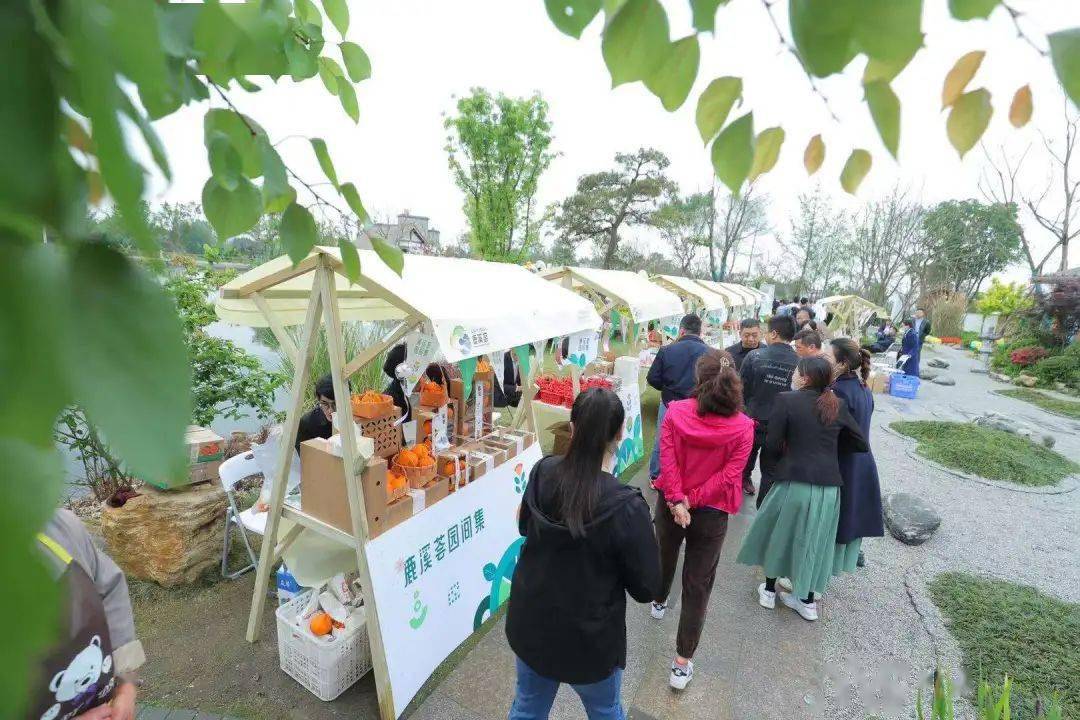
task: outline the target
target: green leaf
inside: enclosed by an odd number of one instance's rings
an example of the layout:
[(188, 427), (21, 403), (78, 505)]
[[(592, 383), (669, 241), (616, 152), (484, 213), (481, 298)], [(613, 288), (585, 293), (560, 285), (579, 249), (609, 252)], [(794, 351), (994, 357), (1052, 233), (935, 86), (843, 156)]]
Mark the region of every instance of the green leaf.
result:
[(1062, 87), (1073, 102), (1075, 106), (1080, 107), (1080, 28), (1073, 28), (1050, 34), (1048, 38), (1049, 48), (1054, 68)]
[(652, 71), (657, 59), (665, 55), (670, 41), (667, 16), (659, 0), (627, 0), (609, 21), (604, 31), (602, 43), (602, 53), (612, 79), (612, 87), (626, 83), (646, 79)]
[(718, 7), (722, 4), (726, 4), (727, 0), (690, 0), (693, 18), (693, 27), (700, 32), (711, 32), (715, 33), (715, 19)]
[(718, 177), (734, 194), (738, 194), (751, 169), (754, 154), (753, 141), (753, 120), (751, 112), (737, 119), (721, 132), (713, 144), (711, 155), (713, 166)]
[(311, 0), (295, 0), (295, 10), (297, 18), (306, 23), (322, 28), (323, 24), (322, 16), (315, 3)]
[(979, 18), (987, 18), (1000, 2), (1000, 0), (949, 0), (949, 8), (952, 15), (955, 19), (964, 21)]
[(575, 38), (580, 38), (582, 32), (595, 17), (601, 8), (601, 0), (545, 0), (546, 9), (550, 19), (561, 32)]
[(889, 83), (897, 77), (907, 66), (910, 62), (911, 58), (896, 60), (880, 60), (873, 58), (869, 58), (863, 74), (862, 81), (864, 85), (879, 81)]
[(742, 91), (742, 79), (734, 77), (721, 77), (714, 80), (708, 85), (699, 98), (696, 113), (696, 123), (703, 141), (706, 145), (713, 139), (723, 126), (732, 108), (741, 95)]
[(205, 215), (219, 237), (223, 241), (243, 233), (255, 226), (261, 216), (263, 205), (259, 190), (248, 178), (240, 177), (236, 189), (232, 191), (225, 189), (213, 178), (208, 179), (202, 191), (202, 204)]
[(336, 61), (331, 58), (322, 55), (318, 60), (318, 70), (320, 78), (326, 88), (331, 94), (336, 96), (338, 93), (338, 79), (344, 77), (344, 73)]
[(669, 45), (662, 61), (658, 63), (645, 82), (647, 88), (660, 99), (663, 106), (669, 112), (676, 110), (684, 103), (696, 78), (700, 57), (697, 35), (690, 35)]
[(295, 81), (301, 81), (315, 76), (319, 68), (319, 49), (307, 46), (294, 35), (286, 36), (284, 47), (290, 76)]
[(215, 133), (222, 133), (228, 137), (233, 147), (241, 157), (243, 174), (250, 178), (259, 177), (262, 169), (262, 158), (255, 138), (260, 135), (265, 136), (265, 131), (252, 120), (231, 110), (223, 109), (210, 109), (204, 117), (204, 141), (208, 143)]
[(359, 281), (361, 269), (361, 263), (356, 246), (348, 238), (341, 238), (338, 244), (346, 276), (351, 282), (355, 283)]
[(804, 167), (806, 168), (808, 175), (814, 175), (820, 168), (824, 161), (826, 153), (826, 148), (821, 135), (817, 134), (811, 138), (804, 152)]
[(993, 112), (990, 92), (985, 89), (978, 89), (961, 95), (953, 104), (946, 125), (947, 134), (950, 142), (962, 157), (975, 146), (987, 128)]
[(872, 158), (870, 153), (863, 149), (854, 149), (842, 169), (840, 181), (843, 189), (850, 194), (854, 195), (862, 181), (869, 172), (872, 165)]
[(263, 178), (262, 193), (263, 206), (266, 212), (274, 214), (281, 212), (294, 202), (296, 197), (296, 192), (288, 183), (286, 169), (278, 153), (265, 136), (260, 136), (258, 140), (262, 161)]
[(233, 58), (238, 45), (242, 39), (240, 30), (219, 2), (207, 2), (202, 7), (195, 22), (194, 33), (194, 43), (199, 70), (214, 82), (225, 86), (235, 74)]
[(149, 151), (156, 165), (167, 180), (172, 181), (171, 169), (165, 149), (151, 122), (135, 105), (127, 95), (122, 95), (121, 100), (122, 110), (137, 126)]
[(212, 176), (217, 183), (227, 190), (231, 191), (235, 190), (242, 175), (242, 161), (226, 135), (216, 132), (210, 140), (208, 148), (209, 163)]
[(753, 159), (748, 179), (751, 184), (761, 175), (769, 172), (774, 168), (778, 160), (780, 151), (785, 138), (785, 131), (780, 127), (771, 127), (759, 133), (754, 143)]
[(351, 42), (342, 42), (339, 47), (341, 52), (344, 65), (350, 79), (354, 82), (360, 82), (371, 77), (371, 66), (369, 57), (363, 49), (355, 43)]
[(853, 36), (859, 47), (870, 57), (886, 61), (899, 61), (910, 60), (923, 44), (923, 34), (921, 30), (922, 0), (888, 0), (883, 2), (866, 2), (860, 3)]
[(359, 109), (355, 90), (348, 78), (344, 77), (337, 78), (338, 88), (338, 95), (342, 106), (348, 116), (352, 119), (354, 123), (358, 123), (359, 119)]
[(897, 158), (900, 132), (900, 116), (901, 106), (900, 101), (887, 82), (879, 81), (865, 85), (866, 100), (873, 119), (884, 144), (894, 158)]
[(951, 106), (966, 88), (978, 70), (985, 55), (985, 51), (972, 51), (959, 58), (947, 74), (943, 84), (942, 97), (942, 109)]
[(237, 77), (235, 80), (239, 86), (247, 92), (252, 93), (260, 92), (262, 88), (260, 86), (244, 77)]
[(392, 270), (400, 276), (403, 272), (404, 258), (404, 254), (400, 248), (379, 236), (375, 235), (370, 238), (375, 254)]
[(799, 55), (807, 72), (818, 77), (824, 77), (842, 71), (855, 56), (857, 51), (853, 39), (853, 27), (856, 16), (864, 5), (856, 0), (789, 0), (789, 13), (792, 37)]
[(137, 86), (144, 106), (152, 118), (158, 119), (176, 110), (179, 106), (179, 99), (174, 92), (168, 78), (165, 53), (162, 47), (156, 4), (142, 0), (110, 0), (111, 38), (110, 49), (116, 58), (120, 71)]
[(318, 162), (327, 179), (337, 188), (339, 184), (336, 172), (325, 141), (320, 138), (311, 138), (310, 142)]
[(89, 419), (101, 430), (109, 445), (138, 477), (168, 484), (189, 472), (182, 439), (192, 414), (189, 391), (191, 378), (187, 350), (175, 307), (158, 282), (123, 255), (101, 244), (82, 243), (71, 258), (70, 284), (71, 316), (79, 320), (72, 325), (69, 377), (73, 385), (75, 402), (86, 410)]
[(323, 0), (323, 6), (327, 16), (338, 31), (343, 37), (346, 34), (349, 26), (349, 9), (346, 0)]
[(294, 202), (286, 208), (281, 218), (280, 235), (289, 256), (292, 260), (294, 265), (302, 261), (316, 244), (318, 235), (315, 221), (309, 210)]
[(362, 203), (357, 190), (351, 181), (340, 185), (339, 191), (346, 201), (350, 208), (354, 213), (360, 223), (366, 222), (369, 217)]

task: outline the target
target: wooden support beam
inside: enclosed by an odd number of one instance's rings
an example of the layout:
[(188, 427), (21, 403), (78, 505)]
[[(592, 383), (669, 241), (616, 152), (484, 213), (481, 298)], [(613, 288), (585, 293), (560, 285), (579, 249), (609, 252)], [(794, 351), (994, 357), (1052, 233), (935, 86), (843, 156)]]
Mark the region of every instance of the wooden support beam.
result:
[(322, 253), (310, 255), (298, 264), (268, 275), (238, 288), (226, 289), (222, 290), (222, 297), (231, 299), (236, 298), (246, 298), (255, 293), (263, 291), (293, 278), (298, 277), (312, 271), (318, 264), (319, 259)]
[(266, 319), (276, 339), (295, 367), (299, 356), (299, 351), (292, 337), (287, 330), (262, 294), (257, 292), (252, 295), (255, 304)]
[(346, 380), (375, 358), (386, 349), (390, 347), (424, 321), (419, 317), (412, 317), (400, 323), (388, 337), (358, 354), (355, 358), (344, 366), (344, 376)]
[(305, 528), (301, 525), (294, 525), (286, 534), (284, 538), (279, 542), (275, 548), (271, 565), (276, 565), (281, 559), (283, 555), (302, 533)]

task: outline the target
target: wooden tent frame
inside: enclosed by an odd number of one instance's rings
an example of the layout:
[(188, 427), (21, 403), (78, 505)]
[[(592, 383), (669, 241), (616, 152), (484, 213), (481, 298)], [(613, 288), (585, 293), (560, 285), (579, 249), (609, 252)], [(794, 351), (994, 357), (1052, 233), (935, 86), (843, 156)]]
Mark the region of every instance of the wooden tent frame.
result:
[[(367, 460), (359, 457), (354, 433), (341, 433), (342, 455), (353, 532), (345, 532), (284, 502), (287, 480), (294, 454), (293, 447), (304, 406), (319, 327), (324, 325), (335, 399), (348, 413), (350, 392), (346, 383), (349, 378), (428, 319), (400, 298), (376, 286), (339, 292), (334, 274), (345, 275), (342, 263), (330, 254), (317, 251), (293, 267), (226, 291), (229, 298), (252, 298), (285, 351), (293, 361), (295, 369), (276, 471), (269, 500), (268, 514), (257, 565), (255, 584), (245, 637), (251, 644), (258, 640), (266, 607), (267, 589), (272, 568), (303, 532), (312, 532), (352, 548), (355, 552), (366, 612), (366, 622), (381, 720), (396, 720), (392, 690), (365, 547), (370, 538), (365, 502), (358, 480)], [(402, 311), (405, 317), (384, 339), (349, 360), (345, 357), (339, 295), (355, 298), (378, 298)], [(274, 286), (312, 271), (314, 275), (299, 344), (294, 341), (267, 301), (275, 297)], [(526, 426), (535, 433), (535, 417), (520, 407), (514, 427)], [(530, 401), (535, 392), (532, 381), (535, 371), (531, 366), (527, 378), (523, 378)], [(279, 539), (280, 521), (283, 517), (295, 524)], [(290, 290), (285, 293), (293, 298), (295, 291)]]

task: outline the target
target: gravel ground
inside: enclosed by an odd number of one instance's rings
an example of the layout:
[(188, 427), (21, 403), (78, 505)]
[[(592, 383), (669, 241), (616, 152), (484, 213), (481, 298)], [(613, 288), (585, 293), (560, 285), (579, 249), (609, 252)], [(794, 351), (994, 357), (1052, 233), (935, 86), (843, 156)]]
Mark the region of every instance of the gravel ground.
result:
[[(920, 547), (905, 546), (889, 536), (864, 541), (868, 565), (862, 572), (834, 580), (827, 595), (830, 621), (825, 623), (822, 651), (828, 668), (826, 687), (829, 716), (841, 720), (863, 720), (871, 715), (910, 717), (917, 687), (927, 687), (935, 664), (946, 669), (962, 688), (958, 648), (926, 593), (925, 584), (942, 571), (961, 571), (996, 577), (1028, 585), (1071, 602), (1080, 602), (1080, 555), (1076, 538), (1080, 523), (1080, 491), (1046, 495), (988, 486), (952, 475), (909, 456), (914, 442), (881, 429), (896, 419), (962, 420), (991, 409), (1056, 437), (1056, 451), (1080, 461), (1080, 423), (1046, 413), (1032, 405), (991, 393), (1004, 386), (969, 370), (978, 363), (957, 350), (945, 348), (925, 353), (923, 361), (935, 356), (950, 362), (950, 369), (934, 371), (956, 379), (954, 388), (923, 382), (917, 399), (908, 401), (877, 394), (872, 442), (884, 493), (903, 491), (925, 498), (942, 515), (943, 523), (932, 539)], [(971, 717), (970, 709), (962, 702), (959, 717)]]

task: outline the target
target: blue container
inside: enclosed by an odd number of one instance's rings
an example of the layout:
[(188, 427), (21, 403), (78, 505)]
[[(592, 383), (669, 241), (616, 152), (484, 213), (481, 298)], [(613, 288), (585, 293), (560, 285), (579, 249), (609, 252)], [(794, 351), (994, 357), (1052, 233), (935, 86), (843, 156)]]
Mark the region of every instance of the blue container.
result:
[(890, 395), (897, 397), (911, 399), (916, 397), (921, 381), (917, 376), (902, 374), (893, 374), (890, 379)]

